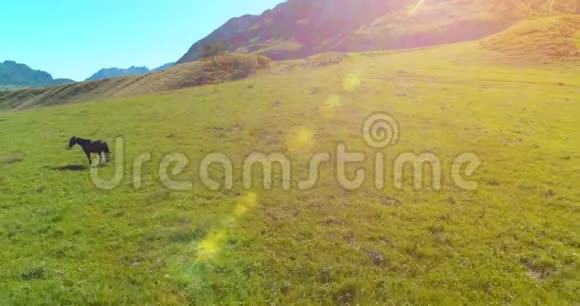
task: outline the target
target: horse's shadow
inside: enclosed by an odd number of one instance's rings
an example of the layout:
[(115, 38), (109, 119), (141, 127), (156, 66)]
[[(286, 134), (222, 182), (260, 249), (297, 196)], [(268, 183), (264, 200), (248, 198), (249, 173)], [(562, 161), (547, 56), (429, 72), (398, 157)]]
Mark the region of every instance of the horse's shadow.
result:
[(64, 165), (66, 166), (62, 166), (54, 167), (46, 166), (45, 168), (55, 171), (64, 171), (62, 172), (69, 171), (73, 172), (80, 171), (84, 171), (88, 169), (89, 168), (85, 165)]

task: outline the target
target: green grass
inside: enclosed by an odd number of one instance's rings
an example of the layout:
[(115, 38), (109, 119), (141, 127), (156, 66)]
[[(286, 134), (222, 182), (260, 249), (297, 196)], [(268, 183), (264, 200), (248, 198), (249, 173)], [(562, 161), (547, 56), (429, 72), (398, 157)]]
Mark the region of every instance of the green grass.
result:
[[(478, 49), (477, 44), (464, 44), (407, 52), (352, 54), (339, 64), (322, 67), (306, 67), (279, 74), (262, 73), (245, 80), (154, 95), (66, 105), (0, 115), (0, 304), (236, 304), (349, 304), (536, 304), (571, 305), (579, 301), (578, 234), (580, 167), (580, 104), (580, 66), (576, 63), (539, 65), (508, 59)], [(389, 187), (380, 193), (368, 185), (358, 191), (345, 192), (335, 183), (331, 165), (324, 166), (318, 187), (308, 192), (273, 190), (242, 190), (238, 176), (233, 191), (213, 192), (203, 189), (195, 170), (202, 156), (210, 152), (225, 152), (235, 160), (237, 173), (246, 154), (258, 149), (266, 152), (287, 151), (289, 135), (298, 128), (313, 131), (312, 151), (332, 151), (337, 141), (347, 142), (350, 150), (372, 151), (364, 145), (359, 132), (364, 117), (375, 111), (387, 111), (401, 122), (401, 142), (385, 151), (389, 161), (399, 152), (435, 152), (445, 164), (466, 150), (478, 154), (484, 163), (474, 177), (480, 185), (476, 192), (461, 191), (452, 185), (446, 172), (443, 191), (413, 191), (409, 181), (403, 191)], [(122, 185), (113, 191), (100, 191), (92, 185), (87, 170), (67, 171), (72, 166), (86, 163), (80, 150), (65, 151), (65, 144), (72, 135), (113, 141), (119, 135), (126, 139), (126, 175)], [(192, 192), (170, 192), (161, 187), (156, 169), (162, 155), (172, 152), (182, 152), (193, 160), (183, 177), (196, 182)], [(143, 152), (150, 152), (154, 160), (145, 166), (144, 189), (135, 191), (130, 184), (131, 160)], [(293, 152), (297, 174), (302, 174), (309, 154)], [(344, 89), (345, 80), (360, 79), (360, 85)], [(328, 113), (325, 103), (331, 96), (335, 110)], [(113, 166), (102, 171), (112, 174)]]

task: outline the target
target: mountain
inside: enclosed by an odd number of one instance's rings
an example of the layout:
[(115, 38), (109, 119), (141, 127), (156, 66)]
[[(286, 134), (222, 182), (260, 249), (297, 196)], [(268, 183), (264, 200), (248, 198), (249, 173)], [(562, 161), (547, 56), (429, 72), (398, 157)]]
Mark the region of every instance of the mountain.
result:
[(156, 68), (151, 70), (144, 66), (140, 67), (132, 66), (125, 69), (113, 67), (114, 68), (105, 68), (100, 70), (94, 74), (90, 77), (85, 80), (90, 81), (107, 79), (112, 78), (124, 76), (139, 75), (148, 73), (153, 72), (157, 72), (165, 70), (169, 68), (176, 63), (168, 63)]
[(44, 88), (30, 88), (24, 89), (14, 88), (10, 91), (0, 91), (0, 111), (22, 109), (43, 106), (72, 103), (104, 98), (141, 95), (211, 84), (215, 84), (242, 79), (256, 73), (257, 70), (268, 68), (271, 64), (266, 57), (249, 54), (226, 54), (215, 58), (211, 61), (198, 61), (164, 69), (168, 67), (156, 68), (164, 71), (149, 73), (142, 75), (123, 76), (101, 80), (89, 81)]
[(170, 62), (172, 63), (168, 63), (156, 68), (152, 69), (151, 72), (158, 72), (163, 71), (170, 68), (175, 65), (175, 62)]
[(477, 39), (503, 31), (516, 22), (536, 15), (540, 16), (561, 13), (575, 14), (580, 6), (577, 0), (445, 0), (432, 1), (426, 0), (289, 0), (258, 16), (248, 15), (231, 19), (208, 36), (195, 43), (176, 64), (193, 61), (199, 58), (205, 44), (223, 44), (226, 50), (231, 52), (264, 54), (276, 60), (303, 57), (322, 52), (333, 51), (356, 51), (383, 50), (420, 47)]
[(47, 72), (39, 70), (35, 70), (24, 64), (18, 63), (14, 61), (5, 61), (0, 63), (0, 87), (4, 88), (33, 87), (39, 87), (55, 85), (60, 85), (74, 82), (73, 80), (67, 79), (55, 79)]
[(100, 70), (88, 78), (87, 77), (86, 81), (90, 81), (107, 79), (116, 77), (125, 76), (144, 74), (149, 72), (149, 69), (146, 67), (139, 67), (131, 66), (131, 67), (124, 69), (113, 67), (115, 68), (105, 68)]

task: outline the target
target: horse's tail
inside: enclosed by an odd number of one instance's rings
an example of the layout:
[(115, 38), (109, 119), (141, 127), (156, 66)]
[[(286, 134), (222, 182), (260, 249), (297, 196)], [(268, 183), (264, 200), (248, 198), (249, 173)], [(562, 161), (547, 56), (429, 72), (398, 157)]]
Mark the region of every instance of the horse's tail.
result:
[(106, 162), (110, 162), (111, 160), (110, 152), (108, 144), (105, 142), (103, 142), (104, 146), (104, 151)]

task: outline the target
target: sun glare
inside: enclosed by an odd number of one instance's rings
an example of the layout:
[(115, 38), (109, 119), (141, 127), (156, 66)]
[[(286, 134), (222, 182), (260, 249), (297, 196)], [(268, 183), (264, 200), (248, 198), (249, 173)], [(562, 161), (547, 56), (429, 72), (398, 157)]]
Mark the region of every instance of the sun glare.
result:
[(209, 235), (197, 245), (197, 260), (202, 261), (208, 260), (214, 257), (218, 253), (221, 248), (222, 242), (226, 239), (226, 234), (225, 230), (221, 230), (217, 232)]
[(304, 126), (299, 126), (291, 129), (288, 133), (286, 140), (286, 145), (289, 152), (296, 153), (302, 153), (309, 152), (313, 148), (314, 142), (314, 132), (310, 129)]
[(197, 252), (195, 257), (198, 262), (206, 262), (214, 258), (219, 253), (228, 237), (226, 230), (228, 226), (233, 224), (237, 220), (249, 211), (256, 206), (258, 197), (256, 193), (252, 192), (248, 192), (245, 196), (241, 197), (235, 207), (232, 215), (225, 217), (222, 221), (223, 228), (209, 234), (202, 240), (201, 240), (197, 246)]
[(326, 100), (319, 108), (320, 113), (326, 118), (329, 119), (333, 117), (337, 111), (340, 106), (342, 105), (341, 101), (341, 97), (337, 95), (330, 95)]
[(424, 0), (419, 0), (419, 2), (410, 10), (409, 15), (414, 15), (419, 8), (421, 7), (424, 2)]
[(240, 217), (247, 213), (250, 209), (256, 206), (257, 201), (257, 197), (256, 193), (251, 192), (242, 198), (240, 200), (236, 206), (234, 213), (237, 217)]
[(345, 91), (349, 92), (353, 92), (357, 91), (360, 87), (362, 83), (361, 79), (359, 75), (354, 73), (350, 73), (352, 74), (347, 75), (343, 81), (343, 87)]

